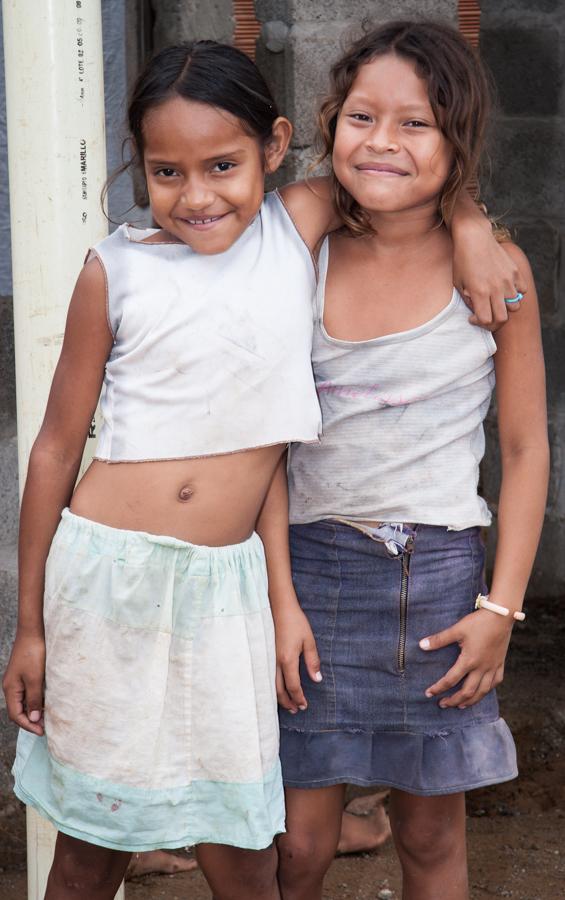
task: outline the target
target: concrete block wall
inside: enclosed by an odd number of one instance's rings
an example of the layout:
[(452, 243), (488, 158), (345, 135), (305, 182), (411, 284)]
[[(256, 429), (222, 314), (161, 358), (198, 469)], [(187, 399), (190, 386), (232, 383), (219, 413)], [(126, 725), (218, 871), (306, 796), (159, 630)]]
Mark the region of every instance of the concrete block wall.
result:
[[(482, 0), (481, 52), (493, 75), (498, 94), (499, 110), (491, 144), (493, 172), (485, 193), (489, 208), (511, 226), (517, 242), (529, 256), (539, 292), (547, 372), (549, 425), (552, 454), (551, 480), (544, 531), (530, 587), (531, 595), (560, 596), (565, 592), (565, 271), (564, 265), (565, 213), (565, 87), (564, 83), (565, 5), (561, 0)], [(491, 415), (488, 428), (490, 438), (484, 469), (484, 490), (492, 506), (498, 491), (500, 470), (496, 444), (496, 428)], [(527, 527), (527, 523), (517, 523), (517, 527)]]
[(235, 25), (232, 0), (207, 0), (206, 4), (198, 0), (150, 0), (155, 18), (153, 36), (153, 44), (156, 49), (185, 40), (196, 40), (209, 39), (229, 43), (232, 39)]

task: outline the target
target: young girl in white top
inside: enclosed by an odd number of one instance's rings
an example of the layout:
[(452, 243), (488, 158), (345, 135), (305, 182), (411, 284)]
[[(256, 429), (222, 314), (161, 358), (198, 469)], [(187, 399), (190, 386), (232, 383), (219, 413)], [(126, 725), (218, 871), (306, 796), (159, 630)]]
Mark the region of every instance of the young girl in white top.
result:
[[(471, 326), (461, 296), (453, 288), (451, 240), (445, 226), (457, 195), (475, 174), (488, 114), (488, 83), (471, 48), (454, 29), (436, 24), (396, 22), (366, 34), (332, 69), (333, 91), (320, 112), (321, 130), (333, 165), (335, 200), (346, 227), (322, 243), (312, 361), (322, 410), (323, 434), (320, 445), (293, 445), (289, 469), (292, 572), (299, 608), (280, 547), (280, 565), (270, 587), (277, 634), (283, 777), (287, 791), (287, 833), (280, 838), (280, 885), (285, 900), (317, 900), (337, 843), (345, 783), (391, 786), (390, 823), (402, 867), (404, 900), (465, 900), (468, 896), (465, 844), (465, 790), (516, 777), (515, 749), (509, 729), (499, 715), (494, 687), (501, 681), (511, 630), (520, 613), (543, 519), (548, 469), (543, 360), (535, 290), (524, 255), (511, 244), (507, 252), (527, 270), (528, 301), (495, 335)], [(498, 544), (489, 600), (483, 581), (484, 552), (479, 530), (490, 523), (490, 511), (477, 493), (479, 463), (484, 451), (483, 420), (489, 405), (495, 374), (503, 477), (498, 509)], [(315, 639), (321, 663), (321, 679), (299, 678), (298, 654)]]
[[(274, 643), (261, 535), (269, 542), (284, 475), (282, 455), (288, 441), (317, 442), (321, 418), (311, 370), (312, 300), (316, 278), (310, 251), (337, 219), (329, 202), (300, 185), (284, 194), (299, 231), (277, 192), (264, 197), (264, 177), (282, 161), (291, 133), (252, 62), (233, 48), (202, 42), (163, 50), (138, 79), (128, 113), (137, 162), (143, 168), (156, 229), (141, 230), (125, 225), (93, 249), (80, 275), (70, 305), (63, 346), (42, 428), (32, 451), (22, 507), (20, 547), (20, 606), (17, 637), (4, 683), (10, 715), (22, 727), (15, 769), (17, 795), (54, 822), (59, 832), (46, 898), (113, 898), (132, 851), (197, 844), (199, 860), (217, 899), (279, 898), (272, 840), (284, 827), (274, 680)], [(86, 434), (102, 386), (103, 425), (95, 460), (73, 493)], [(45, 673), (45, 720), (42, 715)]]

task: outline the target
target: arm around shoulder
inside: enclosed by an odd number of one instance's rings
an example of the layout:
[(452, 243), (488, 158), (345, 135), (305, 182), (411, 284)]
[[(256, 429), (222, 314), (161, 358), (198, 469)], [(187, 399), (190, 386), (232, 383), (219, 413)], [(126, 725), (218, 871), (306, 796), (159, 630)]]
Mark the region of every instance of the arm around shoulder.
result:
[(279, 192), (287, 210), (301, 236), (311, 252), (315, 252), (323, 237), (328, 233), (341, 226), (341, 221), (336, 211), (332, 200), (330, 179), (326, 176), (312, 178), (302, 181), (293, 183), (281, 188)]

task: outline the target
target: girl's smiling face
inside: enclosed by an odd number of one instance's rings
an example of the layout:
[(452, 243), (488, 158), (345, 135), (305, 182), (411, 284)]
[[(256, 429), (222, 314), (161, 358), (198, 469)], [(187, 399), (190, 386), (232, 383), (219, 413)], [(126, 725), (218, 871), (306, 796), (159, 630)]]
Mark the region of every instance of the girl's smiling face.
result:
[(440, 130), (429, 101), (426, 81), (417, 75), (414, 65), (396, 54), (385, 54), (361, 67), (338, 115), (332, 161), (337, 180), (368, 213), (395, 213), (419, 207), (428, 207), (435, 212), (441, 190), (450, 172), (453, 158), (452, 147)]
[(174, 96), (148, 111), (143, 121), (143, 161), (153, 218), (161, 228), (199, 253), (212, 254), (224, 252), (238, 239), (257, 214), (263, 199), (265, 173), (274, 171), (281, 162), (290, 138), (291, 127), (286, 119), (277, 119), (273, 125), (273, 139), (264, 148), (258, 138), (247, 133), (238, 119), (226, 111), (210, 105)]

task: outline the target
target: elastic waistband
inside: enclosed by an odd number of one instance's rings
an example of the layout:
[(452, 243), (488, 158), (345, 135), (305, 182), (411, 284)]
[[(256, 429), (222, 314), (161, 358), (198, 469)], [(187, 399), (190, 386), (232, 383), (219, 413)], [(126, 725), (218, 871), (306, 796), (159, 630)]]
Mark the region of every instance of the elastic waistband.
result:
[(193, 555), (221, 558), (239, 557), (248, 553), (263, 552), (262, 542), (256, 532), (244, 541), (234, 544), (219, 546), (212, 546), (196, 544), (170, 536), (117, 528), (93, 521), (73, 513), (66, 507), (62, 512), (57, 537), (65, 541), (65, 536), (74, 538), (79, 532), (82, 537), (113, 550), (128, 548), (129, 549), (151, 545), (158, 547), (187, 552)]

